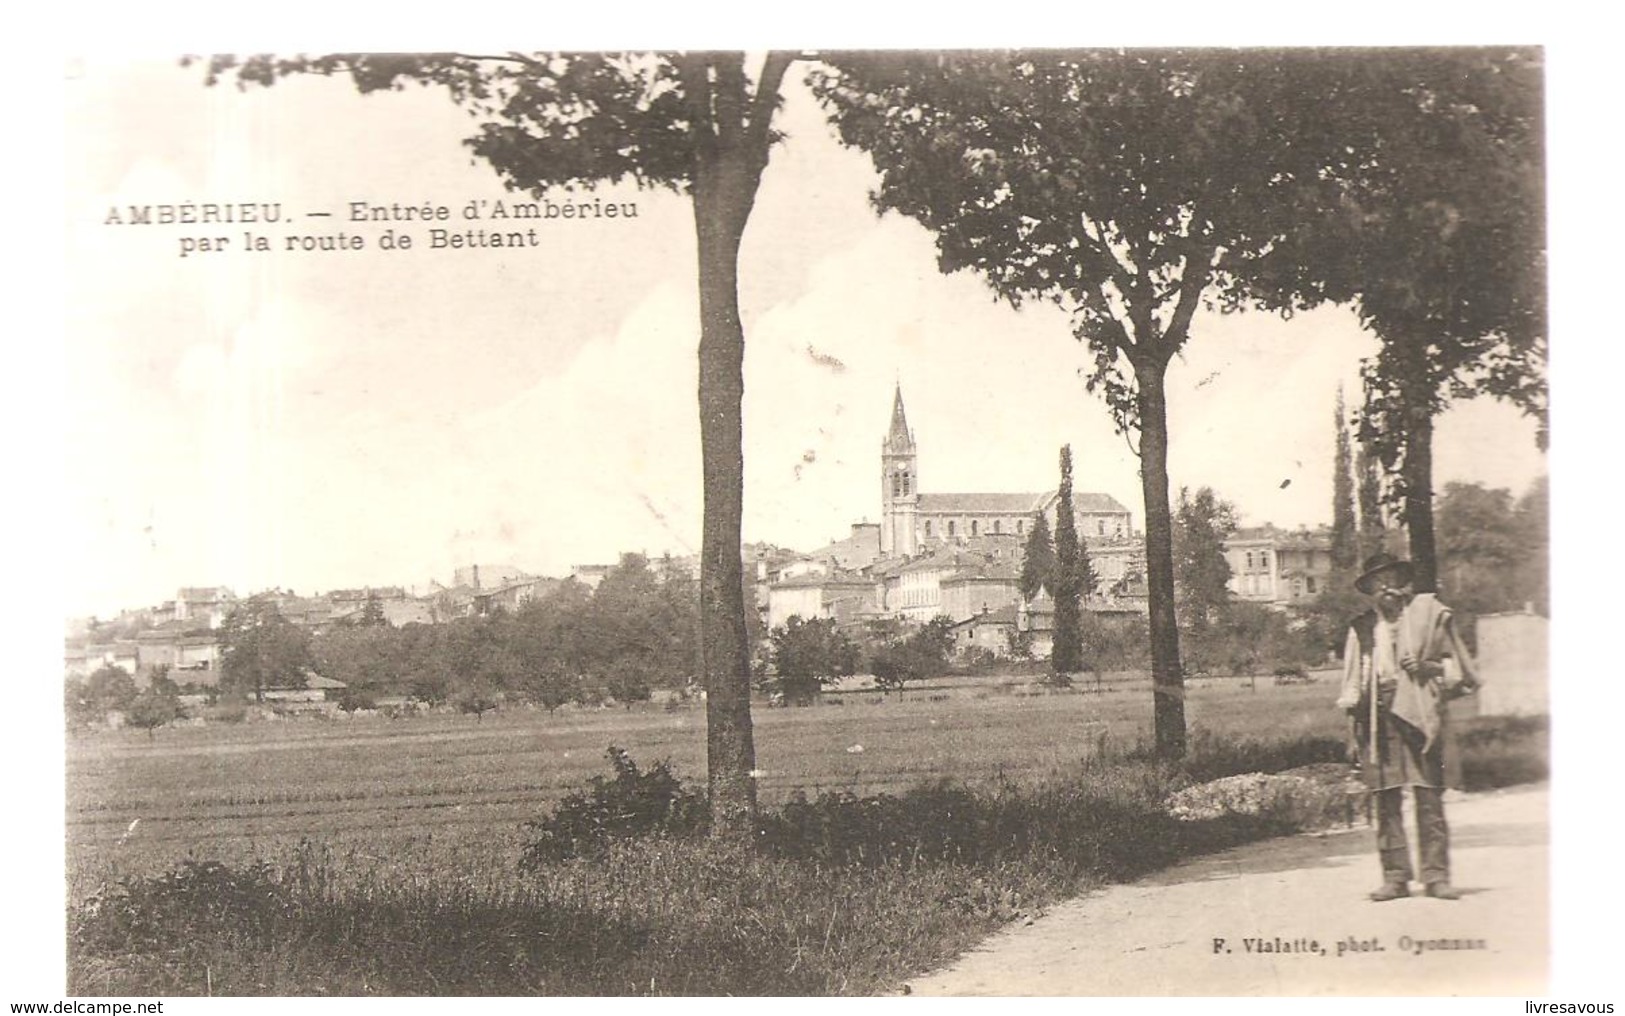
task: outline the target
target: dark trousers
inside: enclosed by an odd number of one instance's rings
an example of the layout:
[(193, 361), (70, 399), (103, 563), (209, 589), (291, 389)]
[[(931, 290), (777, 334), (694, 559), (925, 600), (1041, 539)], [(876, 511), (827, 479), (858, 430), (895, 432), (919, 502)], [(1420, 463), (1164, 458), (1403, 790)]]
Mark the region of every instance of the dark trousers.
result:
[[(1414, 797), (1420, 856), (1421, 881), (1428, 884), (1449, 881), (1449, 833), (1444, 813), (1442, 789), (1422, 786), (1411, 786)], [(1379, 857), (1385, 881), (1389, 883), (1409, 883), (1414, 877), (1404, 826), (1403, 805), (1403, 789), (1398, 787), (1377, 792), (1377, 834)]]

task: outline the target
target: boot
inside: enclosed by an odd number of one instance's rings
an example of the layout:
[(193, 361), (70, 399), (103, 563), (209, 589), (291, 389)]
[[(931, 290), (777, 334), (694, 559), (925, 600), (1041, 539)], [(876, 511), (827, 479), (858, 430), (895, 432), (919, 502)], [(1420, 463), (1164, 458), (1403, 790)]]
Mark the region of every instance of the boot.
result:
[(1409, 896), (1408, 884), (1400, 882), (1390, 882), (1369, 894), (1369, 899), (1374, 902), (1384, 902)]
[(1447, 881), (1437, 881), (1426, 884), (1426, 895), (1432, 898), (1452, 901), (1461, 899), (1461, 893), (1457, 890)]

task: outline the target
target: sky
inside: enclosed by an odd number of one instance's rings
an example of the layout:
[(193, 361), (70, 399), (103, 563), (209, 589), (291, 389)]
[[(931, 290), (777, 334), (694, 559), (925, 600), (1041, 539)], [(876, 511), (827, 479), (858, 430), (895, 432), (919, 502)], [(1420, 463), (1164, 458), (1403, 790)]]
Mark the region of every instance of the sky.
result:
[[(425, 223), (350, 222), (351, 204), (447, 207), (453, 231), (506, 224), (463, 216), (471, 202), (514, 199), (461, 144), (473, 123), (441, 93), (417, 89), (362, 98), (344, 81), (289, 79), (270, 89), (203, 88), (201, 70), (162, 60), (88, 57), (72, 63), (67, 89), (68, 300), (63, 509), (75, 545), (66, 570), (67, 613), (104, 615), (169, 599), (180, 585), (315, 590), (386, 583), (424, 589), (466, 563), (510, 563), (549, 576), (630, 552), (697, 552), (701, 508), (695, 353), (698, 332), (693, 229), (686, 198), (620, 186), (548, 199), (612, 201), (636, 216), (536, 223), (539, 247), (431, 250)], [(873, 213), (868, 195), (878, 179), (866, 155), (840, 147), (796, 71), (779, 124), (789, 137), (773, 154), (741, 251), (740, 304), (747, 335), (744, 538), (808, 550), (879, 514), (878, 449), (899, 386), (918, 442), (922, 491), (1040, 491), (1056, 486), (1058, 447), (1072, 444), (1079, 489), (1112, 494), (1144, 522), (1136, 458), (1080, 375), (1088, 360), (1058, 309), (1001, 305), (975, 275), (940, 273), (929, 233), (910, 219)], [(1316, 525), (1330, 520), (1333, 404), (1339, 384), (1358, 403), (1358, 363), (1375, 345), (1346, 308), (1328, 308), (1286, 319), (1259, 313), (1199, 316), (1169, 376), (1171, 488), (1211, 486), (1251, 524)], [(1436, 476), (1522, 491), (1547, 468), (1529, 421), (1509, 406), (1482, 400), (1451, 409), (1439, 422)], [(129, 225), (131, 204), (277, 203), (284, 221), (266, 226)], [(342, 235), (364, 250), (287, 250), (287, 238)], [(388, 230), (417, 237), (412, 250), (380, 248)], [(183, 240), (220, 236), (226, 250), (183, 249)], [(271, 252), (244, 250), (249, 230), (269, 238)]]

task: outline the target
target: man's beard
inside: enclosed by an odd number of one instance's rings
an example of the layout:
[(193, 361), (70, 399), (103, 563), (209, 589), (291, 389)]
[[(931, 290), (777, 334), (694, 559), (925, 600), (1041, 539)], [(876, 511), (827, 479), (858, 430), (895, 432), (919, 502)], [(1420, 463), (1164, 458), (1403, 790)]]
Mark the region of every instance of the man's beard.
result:
[(1392, 590), (1384, 590), (1378, 594), (1377, 601), (1379, 609), (1383, 614), (1390, 617), (1397, 616), (1404, 608), (1407, 598), (1403, 592)]

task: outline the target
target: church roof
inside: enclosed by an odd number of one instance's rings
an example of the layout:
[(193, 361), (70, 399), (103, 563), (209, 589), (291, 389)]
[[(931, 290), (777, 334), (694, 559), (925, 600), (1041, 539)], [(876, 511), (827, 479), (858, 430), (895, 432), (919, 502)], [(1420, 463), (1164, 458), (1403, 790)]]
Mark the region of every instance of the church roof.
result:
[(920, 493), (918, 510), (922, 513), (971, 513), (1032, 514), (1040, 510), (1044, 502), (1045, 495), (1029, 493)]
[[(923, 513), (971, 513), (1034, 514), (1048, 509), (1057, 498), (1058, 491), (1053, 490), (1042, 493), (921, 493), (919, 497), (919, 511)], [(1073, 492), (1074, 510), (1085, 513), (1125, 513), (1129, 510), (1109, 494), (1095, 492)]]
[(899, 384), (894, 393), (894, 404), (889, 431), (883, 446), (884, 453), (892, 454), (912, 454), (915, 450), (914, 440), (908, 428)]
[(1107, 494), (1094, 492), (1075, 492), (1073, 495), (1074, 509), (1081, 512), (1123, 513), (1129, 510), (1113, 497)]

